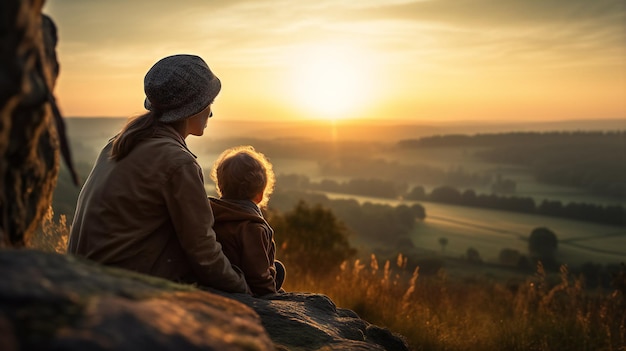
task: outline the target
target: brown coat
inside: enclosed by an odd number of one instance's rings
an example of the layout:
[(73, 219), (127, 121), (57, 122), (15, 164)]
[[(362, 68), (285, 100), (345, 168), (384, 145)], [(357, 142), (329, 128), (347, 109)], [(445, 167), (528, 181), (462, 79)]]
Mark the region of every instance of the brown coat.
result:
[(109, 159), (111, 143), (104, 147), (80, 193), (70, 235), (68, 251), (106, 265), (115, 266), (180, 282), (192, 282), (230, 292), (247, 292), (247, 286), (241, 272), (236, 271), (224, 255), (212, 229), (213, 217), (204, 186), (202, 171), (194, 156), (188, 149), (183, 138), (171, 127), (165, 125), (151, 138), (139, 143), (126, 157), (117, 162)]
[(253, 294), (259, 296), (276, 293), (276, 271), (274, 266), (275, 252), (275, 243), (273, 239), (273, 231), (262, 215), (259, 209), (252, 201), (219, 199), (210, 197), (210, 200), (215, 219), (214, 229), (225, 254), (231, 262), (242, 269), (246, 280)]

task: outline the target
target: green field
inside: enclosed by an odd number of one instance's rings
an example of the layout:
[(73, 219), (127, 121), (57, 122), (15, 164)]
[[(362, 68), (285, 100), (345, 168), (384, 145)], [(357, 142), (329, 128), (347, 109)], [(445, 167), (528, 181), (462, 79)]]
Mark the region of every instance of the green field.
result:
[[(442, 254), (451, 257), (462, 257), (470, 247), (476, 249), (486, 262), (497, 262), (499, 252), (505, 248), (514, 249), (525, 255), (528, 250), (526, 238), (535, 227), (547, 227), (554, 231), (559, 241), (556, 259), (571, 266), (577, 266), (586, 262), (605, 264), (612, 264), (626, 261), (626, 228), (542, 216), (523, 214), (494, 210), (463, 207), (425, 202), (420, 202), (426, 209), (427, 216), (424, 222), (418, 224), (411, 235), (411, 239), (416, 247), (427, 252)], [(327, 193), (328, 198), (354, 198), (361, 202), (383, 203), (394, 206), (401, 204), (412, 205), (414, 201), (406, 201)], [(438, 240), (443, 237), (448, 238), (448, 243), (443, 251)]]

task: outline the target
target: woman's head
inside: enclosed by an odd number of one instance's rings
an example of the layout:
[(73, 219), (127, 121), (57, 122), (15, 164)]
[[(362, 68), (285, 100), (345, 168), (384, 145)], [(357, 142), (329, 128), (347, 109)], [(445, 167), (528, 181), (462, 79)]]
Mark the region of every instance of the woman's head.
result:
[(211, 174), (211, 177), (215, 183), (217, 192), (220, 197), (228, 199), (248, 200), (252, 200), (262, 193), (262, 198), (258, 204), (262, 207), (266, 206), (273, 191), (275, 182), (275, 178), (272, 165), (262, 153), (258, 152), (251, 146), (240, 146), (225, 150), (218, 158), (214, 164)]
[(214, 100), (221, 88), (221, 82), (212, 72), (203, 59), (194, 55), (181, 55), (167, 56), (153, 65), (144, 78), (144, 89), (146, 96), (144, 103), (145, 109), (159, 113), (158, 120), (165, 123), (170, 123), (186, 119), (199, 113), (207, 108)]
[(110, 157), (115, 160), (122, 160), (141, 140), (151, 137), (159, 124), (168, 124), (174, 127), (184, 138), (189, 134), (202, 135), (207, 119), (212, 115), (211, 105), (221, 89), (221, 82), (212, 72), (202, 58), (194, 55), (180, 54), (163, 58), (153, 65), (144, 78), (144, 90), (146, 94), (144, 105), (148, 112), (129, 121), (115, 138)]

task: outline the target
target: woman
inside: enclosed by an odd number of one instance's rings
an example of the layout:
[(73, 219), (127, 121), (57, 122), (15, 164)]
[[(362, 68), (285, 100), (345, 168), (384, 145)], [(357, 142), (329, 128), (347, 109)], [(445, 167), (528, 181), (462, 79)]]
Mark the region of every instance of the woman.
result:
[(242, 273), (231, 265), (223, 253), (212, 228), (214, 220), (204, 187), (203, 174), (194, 154), (186, 147), (185, 138), (189, 135), (202, 136), (208, 118), (212, 116), (211, 105), (221, 88), (221, 83), (201, 58), (193, 55), (173, 55), (158, 61), (147, 73), (144, 80), (146, 114), (129, 121), (118, 135), (112, 138), (102, 151), (80, 193), (70, 235), (68, 251), (106, 265), (119, 267), (180, 282), (194, 283), (230, 292), (249, 292)]

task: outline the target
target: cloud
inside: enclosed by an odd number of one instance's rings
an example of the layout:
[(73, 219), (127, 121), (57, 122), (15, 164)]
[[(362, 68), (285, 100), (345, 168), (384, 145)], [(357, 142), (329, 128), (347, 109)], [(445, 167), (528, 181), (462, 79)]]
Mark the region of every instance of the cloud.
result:
[(565, 23), (569, 24), (578, 23), (583, 26), (592, 23), (596, 27), (612, 27), (616, 29), (623, 28), (623, 21), (626, 8), (622, 0), (596, 0), (592, 1), (584, 0), (477, 0), (423, 0), (406, 2), (401, 4), (373, 6), (361, 9), (359, 15), (365, 19), (401, 19), (415, 21), (433, 21), (462, 26), (521, 26)]
[(90, 59), (107, 65), (146, 64), (148, 59), (176, 51), (192, 52), (213, 57), (222, 65), (239, 66), (279, 66), (284, 64), (285, 52), (301, 45), (331, 40), (361, 45), (397, 64), (410, 65), (417, 62), (423, 65), (457, 66), (461, 63), (501, 66), (513, 64), (548, 65), (619, 65), (624, 56), (626, 35), (626, 7), (622, 0), (453, 0), (398, 1), (368, 0), (319, 0), (315, 2), (297, 2), (286, 0), (228, 0), (208, 1), (202, 0), (172, 1), (168, 0), (136, 1), (113, 0), (103, 1), (65, 0), (49, 2), (48, 8), (59, 25), (61, 45), (74, 55), (88, 55)]
[[(361, 8), (350, 13), (349, 18), (353, 21), (390, 23), (399, 28), (404, 28), (404, 34), (397, 30), (397, 35), (404, 37), (405, 47), (411, 48), (410, 41), (424, 43), (444, 60), (459, 58), (478, 59), (482, 62), (499, 62), (504, 64), (507, 59), (519, 62), (546, 64), (607, 64), (618, 65), (625, 53), (626, 29), (626, 6), (622, 0), (564, 0), (423, 0), (391, 5), (382, 4)], [(432, 38), (429, 42), (423, 37)]]
[(130, 2), (121, 0), (95, 1), (65, 0), (49, 3), (44, 9), (59, 25), (60, 45), (75, 55), (88, 55), (90, 59), (115, 60), (121, 62), (128, 60), (141, 60), (143, 56), (158, 56), (163, 52), (182, 51), (204, 53), (215, 52), (235, 63), (249, 61), (254, 58), (256, 64), (264, 65), (276, 60), (274, 52), (284, 46), (313, 37), (313, 31), (325, 27), (324, 8), (318, 4), (304, 5), (294, 5), (287, 1), (234, 1), (230, 0), (216, 1), (179, 1), (159, 0)]

